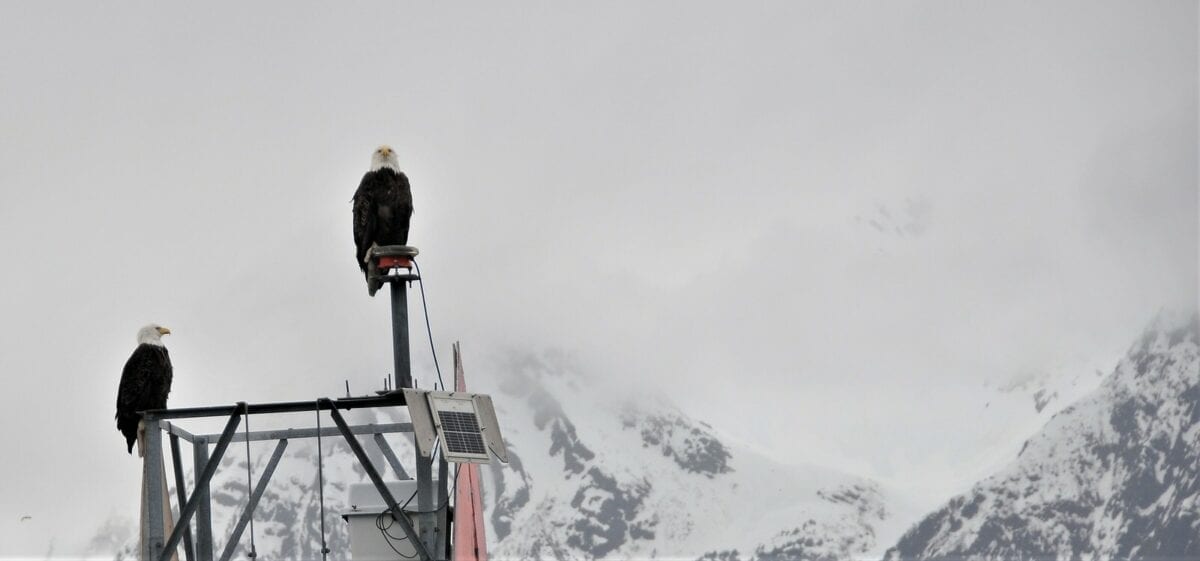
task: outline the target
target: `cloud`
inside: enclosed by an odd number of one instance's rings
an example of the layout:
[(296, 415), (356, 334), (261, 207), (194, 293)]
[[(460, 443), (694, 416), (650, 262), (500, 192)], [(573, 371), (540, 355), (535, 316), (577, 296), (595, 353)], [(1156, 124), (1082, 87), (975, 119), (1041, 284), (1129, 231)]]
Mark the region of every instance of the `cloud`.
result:
[[(1196, 278), (1196, 7), (1186, 4), (1081, 6), (821, 6), (791, 3), (732, 11), (727, 6), (554, 8), (536, 12), (443, 4), (347, 8), (252, 6), (240, 14), (30, 5), (0, 7), (0, 55), (12, 86), (1, 91), (0, 164), (0, 249), (11, 274), (0, 276), (0, 364), (14, 395), (34, 396), (1, 411), (6, 449), (22, 449), (27, 460), (0, 468), (0, 479), (17, 482), (5, 513), (60, 495), (92, 497), (74, 510), (82, 521), (135, 510), (138, 466), (126, 456), (111, 419), (117, 377), (139, 326), (154, 320), (169, 326), (177, 374), (173, 405), (307, 398), (375, 388), (392, 366), (386, 300), (366, 298), (352, 255), (348, 200), (376, 144), (397, 146), (417, 199), (412, 238), (420, 248), (434, 335), (441, 348), (463, 339), (473, 373), (489, 370), (471, 357), (490, 348), (561, 348), (624, 383), (665, 385), (691, 414), (790, 459), (825, 458), (917, 477), (956, 437), (946, 420), (968, 417), (980, 383), (1033, 369), (1065, 352), (1110, 356), (1167, 300), (1194, 301)], [(420, 377), (432, 380), (415, 291), (411, 292), (414, 363)], [(50, 534), (30, 532), (16, 548), (31, 556), (42, 552)], [(97, 490), (74, 472), (81, 460), (111, 483)], [(854, 223), (856, 215), (903, 239)]]

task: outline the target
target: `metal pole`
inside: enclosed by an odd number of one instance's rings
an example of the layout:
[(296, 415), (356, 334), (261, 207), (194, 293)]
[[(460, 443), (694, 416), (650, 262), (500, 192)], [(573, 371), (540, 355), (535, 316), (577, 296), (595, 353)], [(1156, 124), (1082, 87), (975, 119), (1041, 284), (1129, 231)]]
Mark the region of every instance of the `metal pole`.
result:
[(143, 461), (143, 479), (145, 503), (144, 511), (147, 517), (143, 558), (149, 560), (159, 559), (164, 549), (163, 545), (164, 535), (163, 505), (162, 454), (160, 421), (152, 416), (143, 415), (145, 449)]
[(432, 478), (432, 458), (424, 458), (418, 453), (415, 458), (417, 466), (417, 499), (419, 515), (418, 533), (427, 550), (435, 549), (436, 525), (436, 514), (430, 511), (435, 509), (434, 500), (434, 488)]
[(411, 478), (404, 469), (400, 461), (381, 433), (374, 433), (374, 439), (387, 461), (393, 469), (398, 479), (407, 480)]
[(396, 389), (413, 388), (411, 374), (409, 340), (407, 294), (407, 285), (405, 281), (397, 279), (391, 281), (391, 308), (393, 339), (394, 365), (394, 381)]
[[(170, 433), (169, 440), (172, 459), (174, 476), (178, 499), (179, 508), (182, 508), (187, 502), (187, 495), (184, 480), (178, 435)], [(193, 540), (190, 525), (184, 527), (184, 548), (187, 561), (195, 561)]]
[[(209, 489), (205, 487), (195, 489), (192, 495), (198, 505), (196, 512), (196, 533), (195, 540), (197, 561), (213, 561), (212, 521)], [(208, 438), (201, 436), (195, 439), (193, 446), (194, 477), (198, 480), (209, 461)]]
[(438, 461), (438, 477), (437, 492), (439, 510), (436, 514), (437, 534), (435, 541), (435, 560), (446, 560), (446, 551), (449, 538), (449, 530), (448, 515), (449, 511), (448, 482), (448, 463), (443, 455), (440, 455)]

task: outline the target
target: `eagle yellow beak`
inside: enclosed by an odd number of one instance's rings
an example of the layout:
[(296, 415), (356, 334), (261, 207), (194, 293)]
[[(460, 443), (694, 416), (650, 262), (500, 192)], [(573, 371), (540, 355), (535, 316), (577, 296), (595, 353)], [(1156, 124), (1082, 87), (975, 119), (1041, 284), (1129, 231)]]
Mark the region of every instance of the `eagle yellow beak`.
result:
[(165, 327), (158, 327), (157, 330), (158, 331), (160, 335), (164, 335), (171, 334), (171, 330)]

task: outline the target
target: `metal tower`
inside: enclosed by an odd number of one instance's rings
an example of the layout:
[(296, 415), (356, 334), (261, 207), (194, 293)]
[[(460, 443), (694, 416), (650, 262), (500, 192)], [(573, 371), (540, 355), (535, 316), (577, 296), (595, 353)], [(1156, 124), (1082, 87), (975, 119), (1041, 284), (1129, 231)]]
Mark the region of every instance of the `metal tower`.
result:
[[(374, 396), (292, 402), (253, 403), (240, 402), (230, 405), (141, 411), (145, 432), (145, 455), (143, 461), (142, 537), (141, 559), (152, 561), (170, 561), (182, 542), (187, 561), (229, 561), (290, 440), (342, 436), (387, 507), (386, 512), (405, 534), (421, 561), (456, 559), (486, 560), (478, 471), (472, 464), (455, 474), (465, 473), (467, 482), (461, 489), (456, 485), (456, 502), (464, 505), (460, 512), (450, 505), (448, 485), (449, 475), (447, 454), (457, 451), (447, 441), (447, 430), (432, 405), (437, 399), (478, 400), (483, 426), (477, 426), (478, 435), (503, 462), (508, 460), (488, 395), (466, 393), (459, 350), (455, 345), (456, 392), (431, 392), (413, 389), (410, 363), (406, 284), (420, 278), (412, 272), (417, 249), (409, 246), (374, 247), (369, 254), (367, 283), (371, 296), (386, 283), (390, 283), (395, 387)], [(209, 486), (231, 442), (276, 441), (276, 447), (254, 486), (248, 488), (247, 502), (222, 552), (215, 557)], [(389, 490), (380, 469), (372, 463), (357, 436), (370, 434), (398, 480), (412, 480), (383, 434), (412, 433), (418, 449), (416, 455), (416, 512), (406, 511)], [(316, 412), (317, 427), (238, 432), (238, 426), (251, 415)], [(414, 427), (415, 421), (405, 423), (349, 425), (341, 414), (344, 409), (406, 406), (412, 419), (421, 419), (421, 426)], [(171, 508), (166, 492), (162, 434), (168, 435), (180, 516), (169, 529), (163, 511)], [(195, 434), (174, 423), (180, 420), (208, 417), (228, 417), (223, 431), (212, 434)], [(185, 483), (179, 440), (192, 444), (193, 486), (189, 490)], [(467, 545), (456, 551), (450, 537), (459, 534)], [(335, 426), (320, 427), (321, 412), (327, 412)], [(435, 429), (442, 453), (436, 454), (432, 445)], [(456, 462), (486, 463), (490, 458), (462, 460), (450, 458)], [(433, 456), (438, 455), (436, 485), (433, 476)], [(455, 437), (465, 434), (455, 428)], [(320, 473), (320, 459), (314, 468)]]

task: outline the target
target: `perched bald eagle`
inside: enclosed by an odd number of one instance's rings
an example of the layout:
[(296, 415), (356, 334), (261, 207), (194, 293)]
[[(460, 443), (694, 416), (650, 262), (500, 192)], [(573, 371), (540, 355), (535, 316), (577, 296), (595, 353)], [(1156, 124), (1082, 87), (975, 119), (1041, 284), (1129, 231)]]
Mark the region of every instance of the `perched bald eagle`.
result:
[(132, 453), (132, 448), (138, 437), (140, 418), (138, 411), (165, 408), (172, 381), (173, 371), (168, 352), (161, 340), (161, 336), (171, 333), (169, 329), (155, 324), (150, 324), (140, 329), (137, 335), (138, 345), (124, 366), (116, 402), (116, 414), (117, 428), (126, 437), (128, 453)]
[(395, 152), (389, 146), (380, 146), (372, 155), (370, 172), (365, 173), (353, 197), (353, 232), (356, 249), (356, 259), (363, 272), (367, 273), (366, 255), (372, 246), (406, 245), (413, 208), (413, 201), (408, 178), (399, 168)]

